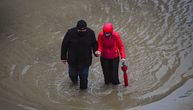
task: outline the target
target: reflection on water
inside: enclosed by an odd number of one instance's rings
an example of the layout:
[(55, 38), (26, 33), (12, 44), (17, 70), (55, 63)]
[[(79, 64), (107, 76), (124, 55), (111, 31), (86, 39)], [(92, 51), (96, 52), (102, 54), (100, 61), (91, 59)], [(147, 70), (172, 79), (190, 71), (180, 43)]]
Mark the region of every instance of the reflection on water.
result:
[[(0, 12), (2, 16), (0, 18), (0, 65), (0, 92), (1, 100), (0, 108), (5, 109), (22, 109), (33, 110), (46, 109), (47, 110), (60, 109), (124, 109), (133, 107), (139, 105), (144, 105), (162, 99), (180, 87), (189, 79), (193, 78), (193, 12), (193, 2), (190, 0), (107, 0), (80, 0), (76, 1), (60, 0), (36, 0), (32, 1), (28, 0), (14, 0), (11, 2), (4, 0), (0, 0)], [(104, 22), (113, 22), (115, 30), (119, 32), (123, 40), (126, 49), (127, 57), (127, 63), (129, 67), (129, 87), (125, 88), (122, 83), (118, 86), (108, 85), (104, 85), (102, 72), (98, 58), (94, 58), (90, 71), (89, 78), (89, 88), (85, 91), (80, 91), (78, 86), (72, 85), (68, 77), (67, 69), (67, 65), (63, 65), (60, 60), (60, 48), (64, 33), (70, 28), (76, 25), (78, 19), (84, 19), (88, 22), (88, 26), (95, 30), (96, 37), (101, 29)], [(123, 83), (122, 71), (120, 69), (120, 79)]]

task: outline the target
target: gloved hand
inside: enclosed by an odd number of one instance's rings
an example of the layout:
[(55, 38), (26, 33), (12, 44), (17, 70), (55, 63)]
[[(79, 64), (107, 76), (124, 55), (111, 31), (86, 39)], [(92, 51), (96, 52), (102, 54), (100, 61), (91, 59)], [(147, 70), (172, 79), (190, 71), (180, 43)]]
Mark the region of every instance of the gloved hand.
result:
[(99, 56), (101, 56), (101, 52), (99, 51), (95, 51), (95, 55), (98, 57)]
[(61, 60), (65, 65), (67, 62), (67, 60)]
[(122, 58), (121, 61), (122, 65), (126, 65), (125, 64), (126, 59)]

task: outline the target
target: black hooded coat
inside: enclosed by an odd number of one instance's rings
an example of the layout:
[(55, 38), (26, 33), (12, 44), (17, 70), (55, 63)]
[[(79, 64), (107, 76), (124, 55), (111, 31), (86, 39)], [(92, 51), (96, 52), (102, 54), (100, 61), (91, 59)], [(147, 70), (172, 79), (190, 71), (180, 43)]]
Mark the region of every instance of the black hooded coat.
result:
[(75, 27), (70, 29), (69, 29), (65, 35), (62, 43), (61, 52), (61, 60), (67, 60), (68, 64), (74, 66), (90, 66), (92, 62), (92, 53), (94, 53), (97, 49), (97, 42), (96, 40), (94, 31), (87, 27), (85, 28), (86, 30), (86, 32), (78, 32), (77, 27)]

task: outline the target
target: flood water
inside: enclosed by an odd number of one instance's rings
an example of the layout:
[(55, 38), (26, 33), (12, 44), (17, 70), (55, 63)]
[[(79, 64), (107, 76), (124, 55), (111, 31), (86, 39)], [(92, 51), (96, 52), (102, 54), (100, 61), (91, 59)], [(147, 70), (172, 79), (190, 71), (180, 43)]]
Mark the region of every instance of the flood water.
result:
[[(135, 107), (149, 104), (163, 99), (185, 84), (189, 80), (193, 79), (193, 0), (10, 0), (0, 0), (0, 78), (0, 110), (74, 110), (78, 109), (85, 110), (101, 110), (99, 109), (116, 110), (131, 109)], [(112, 22), (116, 31), (119, 32), (124, 44), (127, 57), (126, 62), (129, 68), (129, 86), (124, 88), (123, 79), (123, 74), (120, 69), (119, 74), (121, 84), (117, 86), (109, 85), (105, 85), (101, 68), (99, 58), (93, 58), (93, 62), (90, 68), (89, 75), (88, 89), (84, 91), (79, 90), (79, 86), (73, 86), (68, 76), (67, 66), (60, 61), (60, 50), (63, 37), (68, 28), (74, 27), (79, 19), (85, 19), (89, 27), (95, 30), (96, 38), (105, 22)], [(184, 101), (181, 107), (185, 110), (193, 110), (192, 103)], [(189, 97), (193, 95), (193, 89), (188, 90), (188, 95), (184, 97)]]

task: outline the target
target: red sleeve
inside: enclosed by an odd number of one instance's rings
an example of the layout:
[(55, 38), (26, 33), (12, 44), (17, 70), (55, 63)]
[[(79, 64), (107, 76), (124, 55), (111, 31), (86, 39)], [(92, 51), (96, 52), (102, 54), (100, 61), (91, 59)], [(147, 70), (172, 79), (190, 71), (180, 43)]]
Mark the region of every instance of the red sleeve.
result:
[(98, 51), (100, 51), (101, 53), (102, 49), (102, 40), (103, 32), (100, 32), (98, 36)]
[(126, 58), (125, 50), (121, 39), (119, 34), (116, 32), (114, 32), (115, 36), (116, 36), (117, 46), (119, 50), (121, 57), (122, 58)]

